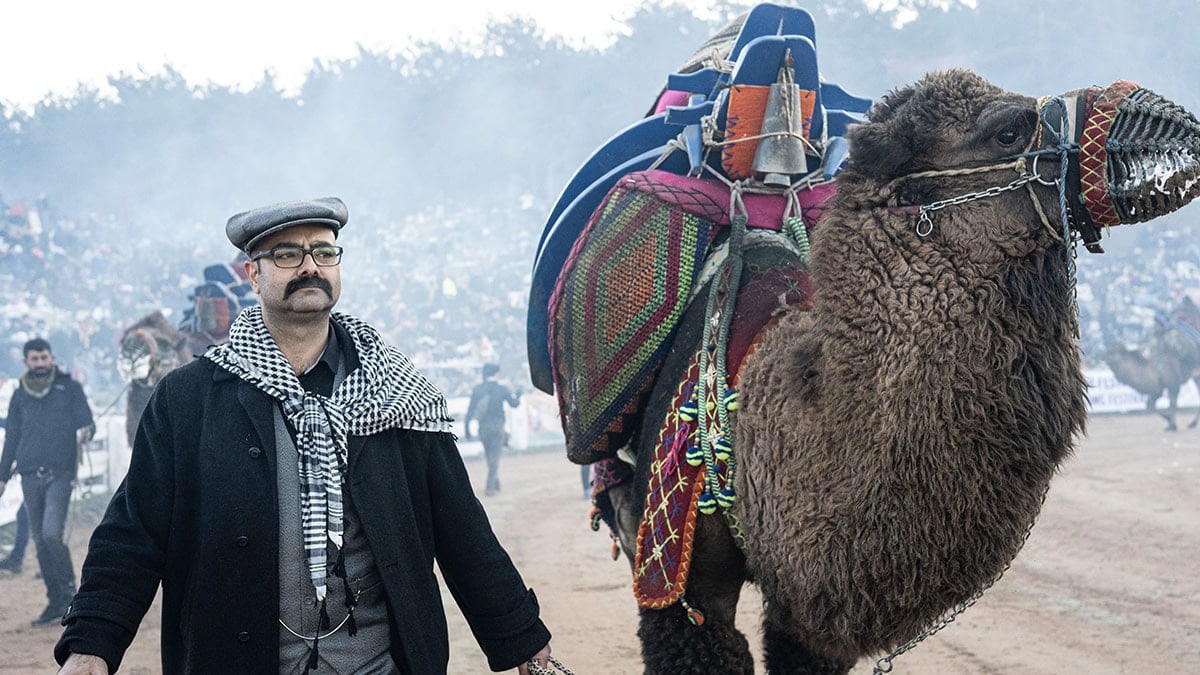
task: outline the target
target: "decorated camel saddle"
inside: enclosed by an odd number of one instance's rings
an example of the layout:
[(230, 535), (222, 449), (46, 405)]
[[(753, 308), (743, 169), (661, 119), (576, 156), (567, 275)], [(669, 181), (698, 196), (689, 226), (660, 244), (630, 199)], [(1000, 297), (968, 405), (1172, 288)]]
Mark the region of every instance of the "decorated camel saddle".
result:
[[(733, 630), (693, 638), (677, 630), (679, 611), (698, 626), (706, 621), (688, 579), (701, 556), (709, 567), (699, 595), (718, 609), (718, 624), (742, 580), (760, 582), (767, 601), (766, 642), (797, 663), (776, 662), (775, 672), (839, 672), (868, 652), (901, 644), (1006, 567), (1035, 516), (1050, 475), (1082, 424), (1085, 406), (1074, 338), (1077, 325), (1071, 301), (1076, 244), (1099, 254), (1101, 236), (1113, 226), (1146, 221), (1177, 209), (1200, 193), (1200, 124), (1189, 112), (1128, 80), (1037, 99), (1006, 93), (966, 70), (936, 74), (879, 102), (853, 95), (821, 76), (813, 17), (803, 9), (762, 4), (710, 40), (667, 81), (652, 114), (619, 132), (583, 162), (549, 213), (534, 262), (528, 313), (528, 358), (534, 386), (557, 396), (569, 460), (594, 466), (596, 519), (606, 521), (631, 563), (640, 607), (647, 672), (703, 672), (703, 662), (751, 664)], [(940, 452), (953, 459), (1008, 451), (1013, 430), (996, 431), (998, 416), (1025, 404), (1000, 402), (996, 411), (961, 410), (951, 381), (917, 402), (907, 392), (940, 383), (950, 371), (887, 332), (871, 338), (897, 351), (878, 348), (862, 335), (895, 323), (898, 331), (939, 330), (918, 323), (928, 319), (975, 323), (950, 335), (965, 351), (998, 346), (978, 336), (1006, 324), (1029, 342), (1006, 334), (1000, 347), (1017, 351), (998, 367), (1049, 366), (1036, 376), (1014, 371), (1004, 383), (1030, 380), (1045, 423), (1045, 467), (986, 480), (946, 481), (931, 475)], [(925, 498), (960, 510), (953, 521), (969, 524), (1003, 482), (1014, 517), (954, 532), (954, 563), (900, 557), (930, 532), (917, 505)], [(973, 316), (948, 303), (935, 275), (920, 275), (936, 259), (963, 266), (951, 282), (993, 299), (980, 312), (1011, 310), (1014, 317)], [(879, 481), (911, 480), (913, 489), (844, 491), (865, 479), (872, 462), (904, 466)], [(877, 559), (862, 561), (849, 541), (878, 535)], [(923, 442), (923, 429), (942, 425), (961, 437)], [(691, 667), (667, 659), (669, 654), (700, 654)], [(961, 154), (946, 159), (930, 154), (943, 146)], [(787, 378), (770, 373), (783, 354)], [(773, 526), (787, 530), (789, 539), (770, 539)], [(984, 217), (1010, 213), (1002, 228)], [(877, 399), (889, 402), (888, 414), (869, 404)], [(878, 592), (857, 592), (858, 584), (877, 584)], [(886, 378), (884, 367), (912, 367)], [(902, 536), (911, 521), (922, 536)], [(880, 286), (855, 288), (856, 277)], [(1053, 317), (1029, 315), (1033, 304)]]
[[(872, 103), (820, 78), (818, 70), (815, 27), (808, 11), (762, 4), (746, 16), (723, 62), (686, 64), (682, 72), (671, 75), (650, 116), (617, 134), (586, 161), (564, 190), (549, 217), (535, 262), (529, 314), (529, 360), (535, 386), (558, 395), (569, 459), (580, 464), (597, 464), (594, 497), (599, 517), (614, 526), (614, 513), (606, 489), (629, 478), (630, 466), (615, 457), (641, 425), (663, 361), (672, 356), (687, 361), (671, 407), (647, 418), (660, 424), (635, 569), (637, 596), (644, 606), (661, 607), (681, 600), (685, 589), (695, 516), (732, 504), (736, 470), (726, 416), (736, 406), (737, 372), (759, 333), (784, 306), (809, 303), (808, 234), (836, 186), (834, 179), (846, 155), (845, 129), (864, 115)], [(685, 311), (698, 317), (685, 322)]]

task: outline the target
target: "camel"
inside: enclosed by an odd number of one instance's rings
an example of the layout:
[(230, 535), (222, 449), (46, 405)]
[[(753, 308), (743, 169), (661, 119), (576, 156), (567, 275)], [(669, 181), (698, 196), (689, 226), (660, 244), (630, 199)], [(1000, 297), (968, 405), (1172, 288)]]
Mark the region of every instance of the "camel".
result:
[[(1200, 368), (1188, 367), (1163, 342), (1161, 338), (1157, 338), (1145, 349), (1130, 348), (1117, 342), (1107, 346), (1100, 357), (1110, 367), (1116, 379), (1146, 397), (1146, 411), (1162, 416), (1167, 422), (1166, 431), (1177, 431), (1176, 418), (1179, 391), (1189, 380), (1194, 382), (1200, 387)], [(1165, 411), (1157, 409), (1156, 402), (1166, 391), (1169, 405)], [(1200, 409), (1187, 426), (1194, 429), (1200, 421)]]
[(156, 384), (170, 371), (189, 362), (193, 357), (185, 335), (175, 328), (160, 311), (154, 311), (144, 316), (129, 327), (121, 337), (117, 367), (128, 384), (126, 423), (127, 441), (131, 447), (141, 415), (149, 401), (150, 396)]
[[(1085, 226), (1079, 184), (1063, 180), (1062, 154), (1029, 155), (1038, 148), (1047, 109), (1034, 98), (1004, 91), (967, 70), (948, 70), (891, 92), (872, 107), (865, 122), (848, 127), (849, 157), (818, 220), (805, 223), (809, 254), (785, 242), (798, 270), (769, 311), (728, 387), (697, 363), (712, 365), (709, 335), (755, 297), (737, 294), (735, 313), (713, 288), (724, 277), (696, 272), (698, 288), (645, 391), (629, 398), (604, 433), (632, 429), (618, 456), (633, 456), (633, 477), (605, 489), (615, 534), (638, 575), (680, 538), (691, 546), (668, 603), (640, 601), (639, 636), (646, 673), (751, 673), (755, 663), (734, 619), (742, 585), (756, 583), (764, 599), (763, 637), (766, 669), (773, 673), (847, 673), (860, 658), (881, 654), (879, 670), (971, 603), (1006, 570), (1031, 530), (1057, 467), (1069, 457), (1088, 416), (1077, 336), (1072, 253)], [(639, 316), (644, 308), (627, 307), (641, 262), (620, 268), (602, 285), (586, 284), (593, 305), (567, 305), (588, 237), (622, 208), (649, 208), (628, 196), (637, 184), (661, 179), (651, 171), (632, 174), (616, 185), (579, 237), (549, 299), (549, 349), (572, 461), (607, 461), (577, 446), (576, 426), (592, 392), (586, 362), (569, 360), (570, 340), (588, 316), (601, 316), (609, 333), (616, 318)], [(668, 538), (655, 540), (652, 501), (669, 472), (683, 473), (699, 448), (698, 512)], [(738, 185), (769, 192), (756, 178), (729, 187), (729, 225), (711, 240), (731, 251), (738, 240)], [(1174, 169), (1194, 177), (1199, 123), (1184, 113), (1188, 136)], [(1120, 214), (1122, 223), (1141, 222), (1164, 212), (1141, 208)], [(623, 271), (636, 275), (616, 292), (603, 294)], [(1196, 196), (1190, 186), (1169, 200), (1172, 209)], [(674, 201), (705, 205), (699, 189)], [(698, 436), (711, 421), (717, 442)], [(742, 280), (762, 265), (747, 261)], [(785, 236), (762, 230), (755, 241)]]
[[(1116, 379), (1146, 397), (1146, 411), (1161, 415), (1167, 422), (1166, 431), (1177, 431), (1176, 418), (1179, 391), (1190, 380), (1200, 387), (1200, 332), (1200, 313), (1190, 298), (1185, 298), (1171, 313), (1159, 315), (1149, 343), (1139, 348), (1130, 348), (1113, 338), (1108, 327), (1112, 320), (1102, 321), (1101, 326), (1108, 343), (1100, 357), (1110, 367)], [(1158, 410), (1156, 405), (1165, 390), (1169, 404), (1165, 411)], [(1200, 409), (1187, 426), (1194, 429), (1200, 421)]]

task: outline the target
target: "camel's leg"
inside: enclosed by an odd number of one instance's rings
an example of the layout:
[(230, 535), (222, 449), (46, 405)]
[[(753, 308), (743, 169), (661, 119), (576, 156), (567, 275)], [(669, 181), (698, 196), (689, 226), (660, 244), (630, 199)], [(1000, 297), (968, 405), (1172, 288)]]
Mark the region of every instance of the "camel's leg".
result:
[(1176, 429), (1173, 415), (1168, 412), (1159, 411), (1156, 406), (1157, 399), (1161, 396), (1161, 391), (1157, 394), (1151, 394), (1147, 396), (1146, 410), (1151, 413), (1157, 414), (1169, 423), (1165, 430), (1168, 431), (1175, 431)]
[(678, 603), (661, 610), (641, 609), (639, 632), (646, 675), (709, 675), (713, 673), (736, 675), (753, 673), (754, 665), (747, 640), (734, 626), (738, 597), (746, 579), (744, 557), (729, 534), (722, 515), (700, 516), (697, 526), (694, 552), (685, 596), (690, 606), (704, 614), (704, 620), (699, 626), (690, 622), (683, 607)]
[[(1191, 421), (1188, 426), (1190, 428), (1195, 428), (1200, 421), (1200, 409), (1198, 409), (1196, 414)], [(1196, 385), (1199, 390), (1200, 388), (1200, 379), (1193, 379), (1193, 381)]]
[(1177, 402), (1179, 390), (1179, 386), (1168, 387), (1168, 411), (1166, 417), (1168, 421), (1167, 431), (1177, 431), (1175, 419), (1177, 410)]
[(855, 660), (844, 660), (821, 654), (809, 646), (787, 629), (795, 623), (786, 610), (768, 601), (764, 618), (764, 644), (766, 667), (767, 672), (782, 675), (846, 675), (854, 665)]
[(607, 493), (614, 510), (618, 533), (620, 547), (632, 569), (635, 560), (637, 533), (642, 511), (641, 504), (635, 497), (631, 479), (607, 489)]

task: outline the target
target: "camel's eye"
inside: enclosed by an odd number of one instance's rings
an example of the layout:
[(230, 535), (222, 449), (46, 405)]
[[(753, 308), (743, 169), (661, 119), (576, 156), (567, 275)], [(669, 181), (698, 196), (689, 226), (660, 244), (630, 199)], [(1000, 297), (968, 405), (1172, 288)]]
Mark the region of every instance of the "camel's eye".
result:
[(1009, 147), (1017, 145), (1023, 141), (1025, 128), (1023, 124), (1017, 123), (1001, 129), (995, 136), (996, 141), (1002, 146)]
[(997, 125), (997, 130), (993, 136), (994, 142), (1003, 150), (1009, 152), (1022, 149), (1032, 133), (1037, 123), (1036, 114), (1031, 111), (1026, 113), (1017, 115)]

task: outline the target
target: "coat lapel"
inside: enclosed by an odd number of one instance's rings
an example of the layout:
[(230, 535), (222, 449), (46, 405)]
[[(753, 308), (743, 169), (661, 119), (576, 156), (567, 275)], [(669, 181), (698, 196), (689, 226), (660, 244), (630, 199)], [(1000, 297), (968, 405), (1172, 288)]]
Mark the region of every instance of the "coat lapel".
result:
[[(238, 379), (237, 388), (237, 400), (250, 420), (258, 437), (259, 445), (264, 452), (274, 475), (276, 468), (276, 448), (274, 426), (274, 419), (272, 407), (276, 402), (266, 394), (250, 384)], [(237, 379), (233, 376), (226, 374), (232, 378)]]

